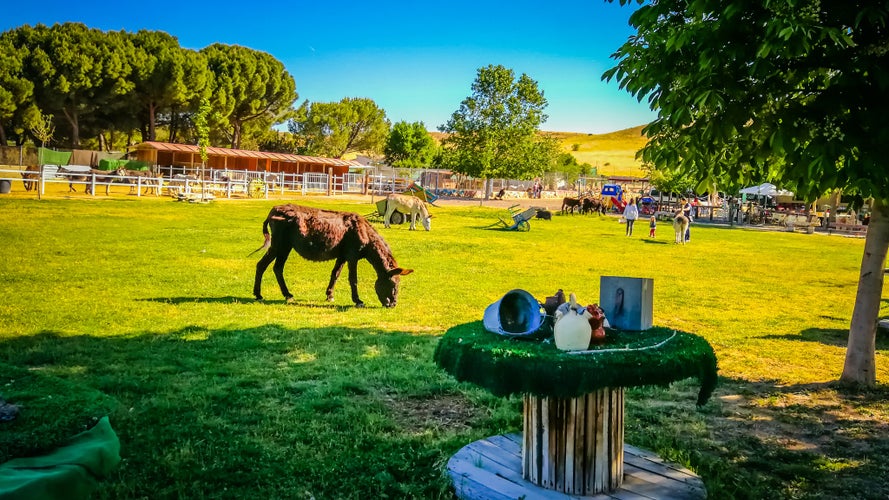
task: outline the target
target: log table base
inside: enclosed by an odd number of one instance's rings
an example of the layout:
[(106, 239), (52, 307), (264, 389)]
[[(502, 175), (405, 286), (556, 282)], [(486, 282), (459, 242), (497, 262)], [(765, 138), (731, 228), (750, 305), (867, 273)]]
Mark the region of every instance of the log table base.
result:
[(448, 462), (447, 468), (454, 485), (456, 496), (464, 500), (501, 500), (530, 499), (564, 500), (582, 498), (600, 500), (635, 498), (640, 499), (705, 499), (707, 495), (702, 480), (690, 471), (678, 465), (665, 462), (651, 452), (628, 445), (623, 446), (623, 478), (621, 486), (617, 489), (606, 493), (583, 497), (540, 487), (523, 478), (522, 448), (523, 438), (516, 433), (489, 437), (469, 444), (458, 451)]
[(618, 489), (623, 479), (624, 388), (606, 388), (575, 398), (567, 399), (524, 395), (523, 462), (523, 477), (532, 483), (550, 489), (576, 495), (590, 495)]

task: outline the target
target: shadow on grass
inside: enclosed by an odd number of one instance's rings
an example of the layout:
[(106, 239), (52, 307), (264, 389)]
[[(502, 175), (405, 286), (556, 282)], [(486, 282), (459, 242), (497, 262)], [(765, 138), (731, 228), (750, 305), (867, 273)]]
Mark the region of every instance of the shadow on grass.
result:
[[(834, 383), (783, 385), (772, 382), (722, 378), (711, 401), (696, 412), (678, 412), (679, 406), (693, 394), (694, 384), (683, 382), (670, 389), (648, 388), (629, 390), (627, 401), (627, 442), (655, 451), (663, 458), (689, 464), (705, 481), (709, 498), (731, 499), (790, 498), (836, 498), (881, 499), (889, 497), (889, 464), (872, 458), (889, 453), (889, 410), (884, 402), (889, 399), (889, 387), (884, 385), (870, 390), (851, 390)], [(678, 391), (682, 393), (671, 401), (669, 393)]]
[[(197, 325), (166, 332), (148, 331), (110, 337), (72, 336), (51, 332), (0, 341), (0, 361), (100, 391), (119, 402), (109, 419), (121, 439), (123, 462), (112, 480), (104, 482), (99, 495), (108, 498), (249, 498), (307, 497), (301, 491), (319, 498), (339, 498), (344, 491), (361, 498), (397, 497), (442, 498), (450, 485), (440, 474), (439, 464), (473, 437), (466, 434), (476, 425), (490, 425), (492, 409), (505, 403), (491, 398), (486, 410), (459, 394), (456, 383), (430, 361), (437, 337), (363, 329), (333, 328), (303, 329), (268, 323), (254, 328), (209, 330)], [(462, 425), (458, 428), (441, 424), (444, 411)], [(38, 416), (52, 421), (53, 413)]]
[(643, 242), (647, 244), (653, 244), (664, 245), (668, 243), (667, 241), (648, 239), (644, 239)]
[[(294, 298), (290, 303), (283, 299), (265, 299), (258, 301), (251, 297), (239, 297), (231, 296), (215, 297), (195, 296), (193, 297), (159, 297), (136, 299), (138, 301), (163, 303), (168, 304), (199, 303), (222, 304), (253, 304), (257, 303), (267, 305), (284, 305), (333, 310), (340, 312), (349, 310), (354, 308), (354, 305), (337, 305), (326, 301)], [(382, 307), (377, 304), (370, 303), (366, 307)]]
[[(774, 334), (763, 336), (764, 339), (771, 339), (810, 342), (815, 342), (836, 347), (846, 347), (848, 344), (849, 329), (830, 329), (810, 328), (801, 331), (799, 334), (794, 334), (780, 335)], [(877, 351), (889, 350), (889, 337), (878, 330), (876, 338), (875, 347)]]

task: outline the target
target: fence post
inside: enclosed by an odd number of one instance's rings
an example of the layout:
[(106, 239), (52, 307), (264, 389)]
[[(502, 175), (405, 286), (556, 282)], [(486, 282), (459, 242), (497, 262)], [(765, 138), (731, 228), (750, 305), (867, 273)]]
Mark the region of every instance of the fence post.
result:
[(141, 197), (142, 177), (138, 175), (137, 180), (137, 197)]
[(92, 172), (91, 177), (91, 194), (94, 198), (96, 191), (96, 174)]

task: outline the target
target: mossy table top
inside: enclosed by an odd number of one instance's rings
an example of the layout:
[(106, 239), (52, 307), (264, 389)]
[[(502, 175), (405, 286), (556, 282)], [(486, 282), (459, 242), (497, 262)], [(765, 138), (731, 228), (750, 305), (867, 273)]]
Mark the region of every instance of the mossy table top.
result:
[(665, 386), (673, 382), (694, 377), (701, 383), (697, 404), (705, 404), (715, 388), (717, 380), (717, 360), (711, 345), (700, 336), (662, 327), (654, 327), (642, 332), (609, 331), (605, 343), (592, 347), (591, 352), (571, 353), (557, 349), (551, 337), (544, 340), (503, 336), (485, 330), (481, 321), (454, 326), (445, 333), (435, 350), (434, 359), (439, 366), (460, 381), (470, 382), (489, 390), (495, 395), (529, 394), (541, 397), (574, 398), (605, 387)]

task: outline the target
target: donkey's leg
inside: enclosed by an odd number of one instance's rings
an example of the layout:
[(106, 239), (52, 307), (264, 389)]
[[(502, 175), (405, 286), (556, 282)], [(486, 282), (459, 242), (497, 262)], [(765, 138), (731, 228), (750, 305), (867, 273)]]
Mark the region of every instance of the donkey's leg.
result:
[(288, 247), (277, 251), (276, 253), (275, 262), (273, 269), (275, 275), (282, 294), (287, 302), (292, 302), (293, 297), (290, 293), (285, 283), (283, 271), (291, 249)]
[(386, 207), (384, 214), (383, 220), (384, 224), (384, 228), (389, 228), (390, 226), (391, 217), (394, 211), (394, 205), (387, 202)]
[(261, 285), (262, 277), (267, 268), (275, 259), (275, 255), (268, 251), (256, 264), (256, 269), (253, 292), (256, 300), (263, 300), (261, 293)]
[(360, 308), (365, 307), (365, 305), (358, 296), (358, 286), (357, 269), (358, 259), (350, 259), (348, 262), (348, 277), (352, 295), (352, 299), (355, 304), (355, 306)]
[(328, 301), (332, 302), (334, 299), (334, 295), (333, 293), (335, 285), (341, 273), (341, 271), (346, 261), (343, 257), (337, 259), (334, 267), (331, 273), (330, 280), (326, 292), (326, 297)]

